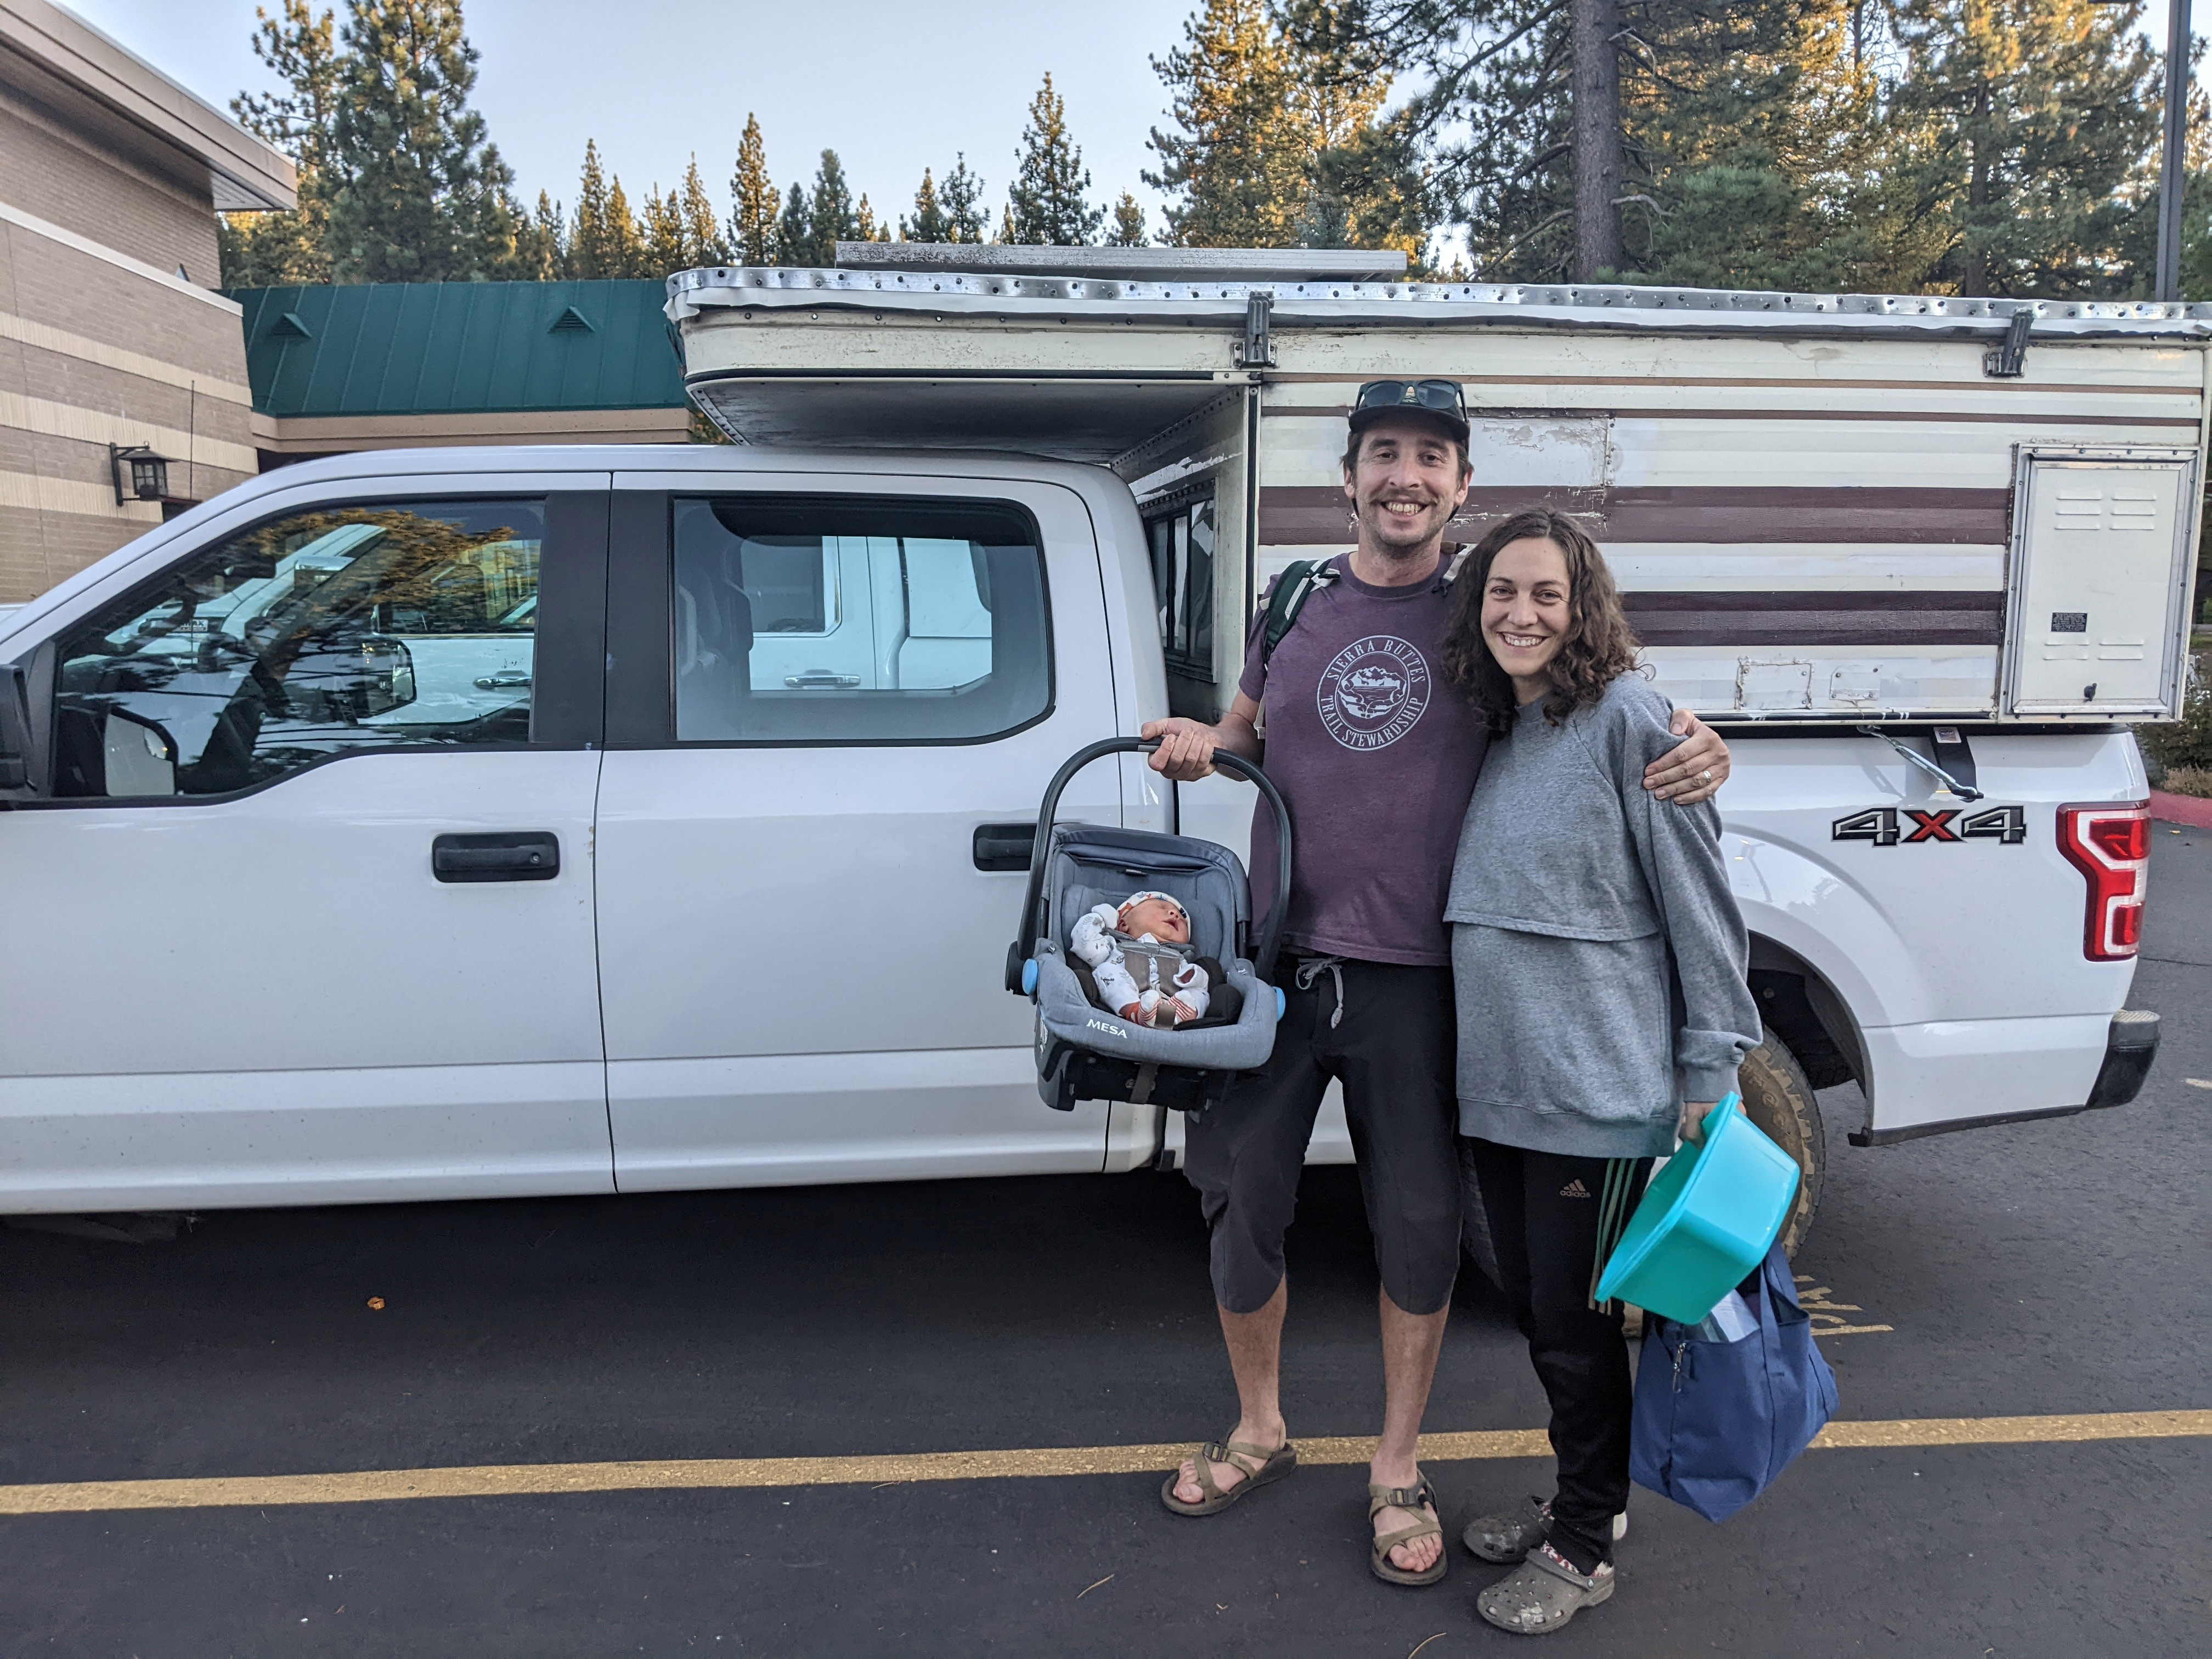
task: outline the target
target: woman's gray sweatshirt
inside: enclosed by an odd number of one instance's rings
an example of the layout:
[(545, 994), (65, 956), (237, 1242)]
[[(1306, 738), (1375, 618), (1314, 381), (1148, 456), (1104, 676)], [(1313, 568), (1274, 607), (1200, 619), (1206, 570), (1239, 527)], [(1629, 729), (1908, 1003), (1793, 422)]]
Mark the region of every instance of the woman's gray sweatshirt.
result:
[(1740, 1059), (1759, 1042), (1760, 1021), (1746, 982), (1747, 934), (1726, 877), (1717, 811), (1709, 803), (1686, 808), (1656, 799), (1641, 785), (1645, 765), (1681, 741), (1668, 730), (1673, 706), (1638, 675), (1615, 679), (1601, 701), (1553, 725), (1538, 703), (1522, 708), (1507, 741), (1492, 743), (1463, 825), (1445, 917), (1451, 924), (1459, 1031), (1458, 1089), (1462, 1133), (1498, 1143), (1570, 1155), (1619, 1158), (1669, 1154), (1680, 1099), (1714, 1102), (1735, 1088)]

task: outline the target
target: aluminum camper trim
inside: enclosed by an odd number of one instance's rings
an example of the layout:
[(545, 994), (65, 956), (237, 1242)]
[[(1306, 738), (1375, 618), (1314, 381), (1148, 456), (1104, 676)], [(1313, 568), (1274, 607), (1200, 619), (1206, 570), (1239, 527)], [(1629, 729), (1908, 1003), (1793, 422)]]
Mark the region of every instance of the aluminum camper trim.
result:
[(1350, 282), (1138, 281), (1110, 277), (978, 272), (714, 266), (677, 273), (667, 279), (667, 315), (678, 325), (712, 308), (784, 310), (831, 307), (953, 315), (1060, 315), (1085, 320), (1241, 327), (1254, 294), (1271, 295), (1274, 328), (1498, 324), (1656, 331), (1897, 333), (2002, 340), (2016, 312), (2034, 316), (2034, 339), (2212, 338), (2212, 303), (1971, 299), (1923, 295), (1786, 294), (1626, 286)]

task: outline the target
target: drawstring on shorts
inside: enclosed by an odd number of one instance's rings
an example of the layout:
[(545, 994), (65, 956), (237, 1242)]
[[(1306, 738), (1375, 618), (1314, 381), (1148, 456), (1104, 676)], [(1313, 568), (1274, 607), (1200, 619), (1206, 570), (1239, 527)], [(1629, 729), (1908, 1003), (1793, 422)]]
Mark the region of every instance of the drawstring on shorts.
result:
[(1297, 969), (1295, 982), (1298, 989), (1308, 990), (1322, 970), (1326, 969), (1332, 977), (1335, 993), (1335, 1002), (1328, 1024), (1333, 1030), (1340, 1025), (1344, 1007), (1344, 992), (1340, 968), (1343, 958), (1332, 955), (1302, 959)]

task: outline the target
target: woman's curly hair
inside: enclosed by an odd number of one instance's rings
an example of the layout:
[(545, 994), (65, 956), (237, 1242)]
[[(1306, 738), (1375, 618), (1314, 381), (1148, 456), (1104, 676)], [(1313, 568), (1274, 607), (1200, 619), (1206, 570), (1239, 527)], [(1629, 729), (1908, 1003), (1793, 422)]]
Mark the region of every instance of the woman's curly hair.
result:
[(1516, 514), (1492, 526), (1465, 557), (1453, 581), (1453, 601), (1441, 655), (1443, 677), (1478, 706), (1492, 736), (1505, 737), (1512, 728), (1518, 706), (1513, 683), (1492, 653), (1480, 629), (1484, 598), (1490, 570), (1498, 553), (1512, 542), (1530, 538), (1548, 539), (1564, 553), (1568, 573), (1570, 623), (1560, 649), (1545, 669), (1553, 690), (1545, 704), (1546, 717), (1553, 723), (1600, 701), (1610, 683), (1635, 667), (1639, 645), (1626, 616), (1615, 583), (1599, 549), (1586, 532), (1564, 514), (1542, 508)]

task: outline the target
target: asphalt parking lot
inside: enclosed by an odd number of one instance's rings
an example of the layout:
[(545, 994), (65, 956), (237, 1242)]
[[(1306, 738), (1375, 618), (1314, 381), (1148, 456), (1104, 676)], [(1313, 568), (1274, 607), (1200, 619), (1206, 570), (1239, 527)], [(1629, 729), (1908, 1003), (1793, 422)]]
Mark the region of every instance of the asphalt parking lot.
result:
[[(206, 1215), (175, 1240), (134, 1245), (16, 1230), (0, 1233), (1, 1486), (653, 1460), (836, 1457), (1195, 1442), (1234, 1417), (1193, 1198), (1179, 1177), (1139, 1176)], [(1459, 1554), (1441, 1587), (1396, 1590), (1367, 1575), (1361, 1469), (1318, 1466), (1215, 1519), (1179, 1521), (1157, 1504), (1158, 1472), (861, 1482), (810, 1462), (787, 1484), (0, 1516), (0, 1645), (8, 1655), (575, 1654), (1467, 1655), (1515, 1646), (1474, 1620), (1474, 1593), (1498, 1572)], [(2212, 832), (2160, 829), (2138, 1003), (2164, 1015), (2163, 1053), (2144, 1096), (2128, 1109), (1864, 1152), (1844, 1145), (1860, 1104), (1850, 1088), (1827, 1094), (1832, 1168), (1823, 1212), (1802, 1258), (1850, 1420), (2202, 1411), (2211, 1407)], [(2212, 1653), (2212, 1438), (2181, 1436), (1812, 1451), (1753, 1509), (1719, 1528), (1639, 1490), (1615, 1599), (1547, 1643), (1557, 1655), (2179, 1656)], [(1379, 1415), (1371, 1271), (1350, 1170), (1310, 1171), (1293, 1241), (1285, 1406), (1298, 1438), (1370, 1433)], [(1440, 1433), (1540, 1425), (1541, 1399), (1497, 1303), (1472, 1273), (1464, 1279), (1428, 1425)], [(1431, 1464), (1451, 1528), (1492, 1501), (1546, 1488), (1540, 1462), (1494, 1456)]]

